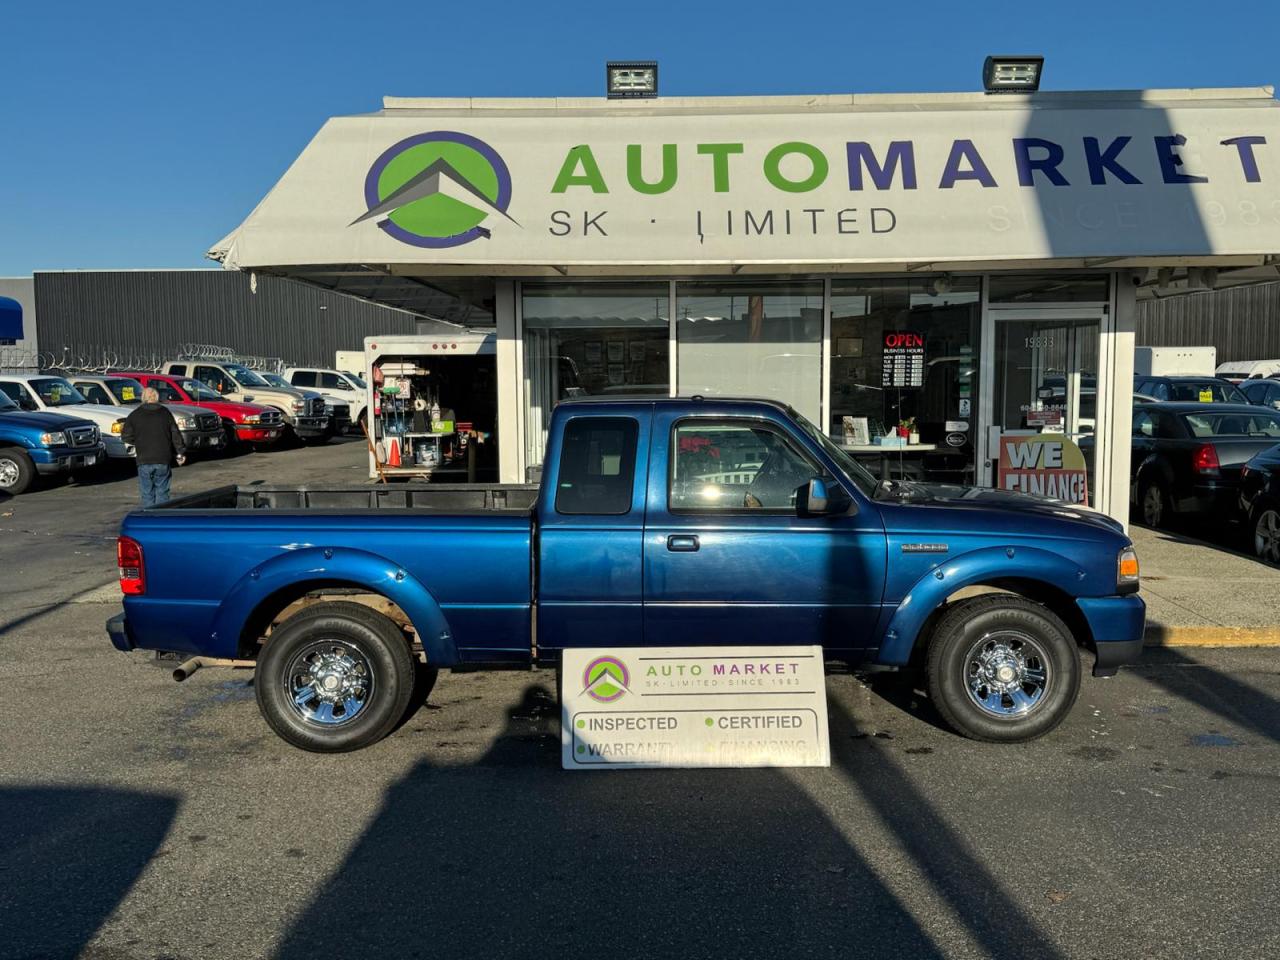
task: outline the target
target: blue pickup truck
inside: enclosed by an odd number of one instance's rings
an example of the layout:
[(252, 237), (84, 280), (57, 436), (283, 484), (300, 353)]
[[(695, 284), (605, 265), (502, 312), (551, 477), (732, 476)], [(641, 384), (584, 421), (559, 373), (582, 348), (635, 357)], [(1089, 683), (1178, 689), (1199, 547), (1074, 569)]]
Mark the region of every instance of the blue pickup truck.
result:
[(28, 489), (38, 476), (63, 474), (79, 469), (93, 467), (105, 461), (105, 449), (95, 423), (77, 417), (45, 412), (25, 412), (5, 394), (0, 393), (0, 493), (16, 495)]
[(107, 623), (114, 646), (184, 652), (219, 663), (253, 663), (257, 701), (270, 727), (296, 747), (327, 752), (357, 749), (384, 737), (403, 719), (419, 676), (441, 667), (554, 663), (566, 647), (820, 643), (830, 660), (922, 669), (939, 714), (961, 734), (987, 741), (1024, 741), (1051, 731), (1071, 709), (1080, 688), (1082, 655), (1098, 677), (1139, 656), (1145, 617), (1134, 548), (1118, 523), (1085, 508), (996, 490), (877, 480), (795, 411), (765, 400), (647, 399), (565, 401), (553, 412), (542, 486), (410, 486), (337, 489), (226, 487), (128, 515), (117, 547), (125, 611)]

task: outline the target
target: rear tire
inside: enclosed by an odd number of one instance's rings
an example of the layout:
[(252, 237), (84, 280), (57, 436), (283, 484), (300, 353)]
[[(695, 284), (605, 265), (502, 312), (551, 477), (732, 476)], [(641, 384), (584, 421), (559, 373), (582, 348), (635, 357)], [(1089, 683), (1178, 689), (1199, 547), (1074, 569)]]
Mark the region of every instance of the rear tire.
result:
[(0, 492), (16, 496), (27, 490), (35, 480), (37, 473), (33, 463), (25, 452), (17, 448), (0, 448)]
[(1162, 481), (1155, 478), (1142, 480), (1139, 489), (1139, 508), (1144, 525), (1156, 529), (1167, 528), (1173, 516), (1172, 504), (1168, 493)]
[(405, 717), (419, 678), (404, 634), (391, 620), (361, 604), (335, 601), (317, 604), (294, 615), (272, 633), (258, 661), (254, 684), (259, 708), (268, 725), (283, 739), (302, 750), (326, 753), (355, 751), (383, 739)]
[(1267, 502), (1256, 508), (1251, 519), (1252, 547), (1254, 554), (1257, 558), (1273, 565), (1280, 565), (1280, 504)]
[(942, 717), (956, 732), (972, 739), (990, 742), (1023, 742), (1043, 736), (1063, 721), (1078, 697), (1081, 671), (1078, 649), (1067, 627), (1049, 608), (1017, 595), (996, 593), (957, 602), (940, 618), (929, 643), (926, 669), (928, 693)]

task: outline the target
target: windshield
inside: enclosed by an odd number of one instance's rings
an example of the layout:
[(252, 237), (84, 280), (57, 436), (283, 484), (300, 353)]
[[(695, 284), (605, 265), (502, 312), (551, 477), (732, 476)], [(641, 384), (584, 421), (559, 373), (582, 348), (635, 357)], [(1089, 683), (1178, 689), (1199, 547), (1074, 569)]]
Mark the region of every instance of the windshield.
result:
[(804, 433), (820, 445), (823, 449), (864, 495), (873, 497), (879, 482), (859, 463), (850, 455), (841, 449), (827, 437), (814, 425), (794, 410), (791, 414)]
[(271, 386), (259, 374), (240, 364), (225, 364), (224, 367), (236, 382), (243, 387), (256, 387)]
[(19, 406), (6, 394), (0, 391), (0, 412), (8, 413), (20, 410)]
[(136, 405), (141, 404), (143, 387), (138, 381), (128, 378), (112, 378), (105, 381), (110, 392), (120, 405)]
[(1255, 438), (1280, 439), (1280, 416), (1260, 411), (1256, 413), (1186, 414), (1183, 418), (1191, 434), (1196, 438), (1243, 436)]
[(88, 402), (67, 380), (59, 378), (45, 378), (31, 381), (30, 385), (39, 395), (45, 406), (56, 407), (84, 404)]
[(180, 380), (181, 389), (193, 400), (222, 401), (222, 395), (199, 381), (188, 379)]
[(283, 388), (297, 389), (284, 378), (278, 374), (272, 373), (262, 373), (261, 377), (270, 385)]
[(1247, 399), (1239, 389), (1231, 384), (1212, 380), (1175, 382), (1170, 382), (1170, 400), (1179, 401), (1248, 403)]

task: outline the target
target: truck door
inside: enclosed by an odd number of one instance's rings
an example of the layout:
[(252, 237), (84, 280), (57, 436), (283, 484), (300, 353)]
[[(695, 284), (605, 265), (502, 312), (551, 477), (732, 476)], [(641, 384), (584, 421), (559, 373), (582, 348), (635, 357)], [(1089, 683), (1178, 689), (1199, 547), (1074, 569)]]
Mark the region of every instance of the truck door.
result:
[(813, 478), (830, 474), (784, 424), (758, 418), (689, 416), (660, 412), (654, 416), (650, 469), (651, 483), (644, 543), (645, 631), (647, 643), (665, 645), (760, 644), (820, 644), (832, 651), (874, 648), (885, 573), (885, 534), (878, 515), (870, 507), (841, 516), (799, 517), (795, 510), (795, 490)]
[(538, 535), (539, 541), (537, 641), (540, 650), (596, 645), (633, 646), (643, 643), (642, 600), (642, 545), (651, 406), (638, 405), (614, 416), (568, 415), (559, 434), (553, 432), (546, 459), (548, 469), (539, 502)]

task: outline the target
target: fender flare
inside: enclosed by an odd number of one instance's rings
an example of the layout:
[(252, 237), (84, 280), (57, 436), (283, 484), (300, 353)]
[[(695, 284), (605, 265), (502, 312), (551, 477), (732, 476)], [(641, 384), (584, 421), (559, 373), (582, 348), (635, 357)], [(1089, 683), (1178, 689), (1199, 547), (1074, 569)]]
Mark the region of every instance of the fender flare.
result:
[(436, 666), (451, 666), (457, 663), (458, 655), (452, 632), (438, 602), (426, 587), (402, 567), (384, 557), (362, 550), (343, 548), (309, 547), (286, 552), (256, 566), (242, 577), (227, 593), (214, 618), (211, 639), (219, 656), (238, 656), (241, 635), (250, 617), (263, 601), (280, 590), (312, 581), (345, 581), (384, 596), (398, 605), (409, 618), (423, 646), (429, 662)]
[(960, 589), (995, 579), (1012, 578), (1039, 582), (1071, 595), (1070, 586), (1085, 578), (1086, 573), (1082, 567), (1067, 558), (1040, 548), (1010, 545), (984, 548), (950, 558), (917, 580), (899, 604), (882, 638), (878, 660), (882, 664), (903, 665), (908, 664), (924, 624), (949, 595)]

